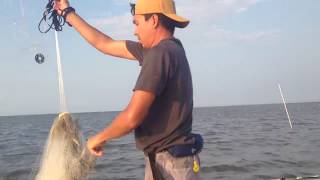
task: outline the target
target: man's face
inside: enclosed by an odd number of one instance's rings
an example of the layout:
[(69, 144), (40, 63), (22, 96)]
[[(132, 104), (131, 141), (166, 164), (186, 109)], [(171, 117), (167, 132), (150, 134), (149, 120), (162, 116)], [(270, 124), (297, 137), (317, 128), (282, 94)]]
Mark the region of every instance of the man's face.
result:
[(134, 35), (137, 36), (138, 39), (141, 44), (146, 48), (151, 48), (154, 40), (155, 32), (154, 24), (152, 16), (149, 20), (146, 21), (144, 16), (142, 15), (134, 15), (134, 18), (133, 23), (135, 24), (135, 28)]

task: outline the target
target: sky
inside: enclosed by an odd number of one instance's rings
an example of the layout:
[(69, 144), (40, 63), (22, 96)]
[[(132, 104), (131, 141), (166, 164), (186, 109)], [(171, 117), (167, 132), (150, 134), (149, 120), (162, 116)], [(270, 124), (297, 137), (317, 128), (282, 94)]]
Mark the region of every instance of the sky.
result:
[[(278, 88), (280, 84), (287, 103), (320, 101), (320, 83), (318, 79), (320, 66), (320, 21), (319, 0), (176, 0), (177, 14), (190, 19), (191, 23), (186, 29), (176, 29), (175, 37), (180, 39), (185, 47), (193, 78), (195, 107), (278, 103), (282, 102)], [(59, 103), (58, 80), (54, 31), (42, 35), (37, 28), (47, 1), (33, 0), (0, 0), (0, 48), (0, 116), (14, 115), (59, 113)], [(102, 54), (85, 42), (82, 38), (72, 27), (64, 26), (63, 31), (58, 33), (67, 106), (70, 112), (120, 111), (125, 108), (129, 101), (140, 69), (137, 62), (120, 59)], [(133, 34), (134, 27), (130, 13), (129, 1), (134, 4), (134, 0), (99, 0), (91, 1), (71, 0), (70, 4), (75, 8), (77, 13), (93, 26), (115, 39), (122, 40), (137, 40)], [(34, 55), (41, 52), (45, 57), (45, 61), (42, 65), (35, 62)]]

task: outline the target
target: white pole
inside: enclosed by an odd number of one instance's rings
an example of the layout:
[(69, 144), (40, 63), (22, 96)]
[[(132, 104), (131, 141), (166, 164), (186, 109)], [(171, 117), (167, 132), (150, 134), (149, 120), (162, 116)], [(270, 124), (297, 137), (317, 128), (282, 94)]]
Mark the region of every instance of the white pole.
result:
[(280, 84), (278, 84), (278, 87), (282, 98), (283, 102), (286, 112), (289, 122), (291, 129), (292, 127), (292, 125), (289, 113), (287, 109), (285, 101), (281, 88)]

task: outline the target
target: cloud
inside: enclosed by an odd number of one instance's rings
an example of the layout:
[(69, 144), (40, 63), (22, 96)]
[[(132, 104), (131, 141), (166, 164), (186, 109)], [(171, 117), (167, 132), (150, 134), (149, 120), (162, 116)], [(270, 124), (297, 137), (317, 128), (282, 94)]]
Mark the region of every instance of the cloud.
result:
[(214, 22), (214, 21), (225, 17), (231, 14), (244, 12), (252, 6), (262, 0), (175, 0), (178, 14), (182, 14), (181, 15), (186, 17), (193, 21), (193, 23), (201, 23), (201, 24)]
[(275, 38), (279, 36), (281, 32), (278, 30), (264, 30), (253, 32), (236, 32), (224, 29), (214, 25), (209, 27), (207, 31), (203, 34), (203, 38), (212, 41), (216, 43), (222, 42), (226, 43), (231, 42), (237, 42), (237, 41), (249, 43), (256, 42), (265, 39), (271, 39)]
[(187, 18), (191, 19), (191, 26), (189, 27), (189, 31), (185, 33), (181, 33), (184, 39), (204, 39), (210, 44), (214, 43), (215, 44), (225, 45), (229, 43), (236, 42), (253, 43), (262, 40), (267, 39), (274, 38), (278, 37), (280, 33), (278, 30), (270, 29), (257, 30), (250, 32), (238, 32), (231, 30), (225, 29), (224, 27), (218, 26), (216, 22), (224, 18), (232, 15), (236, 15), (247, 11), (251, 8), (258, 3), (262, 2), (264, 0), (196, 0), (175, 0), (176, 3), (178, 14)]
[[(184, 38), (192, 39), (197, 38), (203, 38), (215, 43), (225, 43), (239, 41), (249, 43), (258, 41), (264, 39), (277, 37), (279, 35), (279, 31), (273, 30), (262, 30), (254, 32), (237, 32), (225, 29), (216, 25), (214, 25), (216, 21), (230, 15), (244, 12), (254, 5), (262, 1), (263, 0), (175, 0), (176, 3), (178, 14), (190, 19), (193, 22), (187, 35), (183, 33)], [(113, 14), (109, 14), (104, 17), (96, 18), (89, 20), (92, 24), (100, 29), (106, 30), (109, 33), (114, 37), (124, 38), (133, 37), (134, 27), (132, 23), (132, 17), (129, 12), (125, 12), (115, 16)], [(121, 0), (117, 1), (113, 1), (122, 4), (128, 4), (128, 0)], [(205, 28), (206, 32), (202, 32)]]
[(109, 15), (107, 17), (97, 18), (90, 19), (89, 22), (94, 26), (100, 29), (107, 30), (109, 34), (110, 32), (114, 37), (118, 38), (133, 37), (134, 26), (132, 22), (132, 15), (128, 12), (123, 14), (115, 16)]
[[(215, 20), (229, 15), (233, 13), (240, 13), (245, 11), (251, 6), (262, 0), (175, 0), (178, 13), (179, 14), (197, 22), (202, 23), (206, 22), (211, 23)], [(105, 20), (101, 19), (97, 19), (100, 25), (116, 20), (116, 18), (121, 19), (131, 17), (127, 11), (125, 13), (116, 17), (106, 17)], [(128, 5), (128, 0), (113, 0), (114, 3), (120, 5)], [(134, 3), (136, 1), (130, 0), (130, 2)], [(100, 22), (104, 20), (106, 22)]]
[(115, 5), (119, 5), (128, 6), (130, 2), (131, 3), (135, 3), (135, 1), (131, 0), (112, 0), (112, 3)]

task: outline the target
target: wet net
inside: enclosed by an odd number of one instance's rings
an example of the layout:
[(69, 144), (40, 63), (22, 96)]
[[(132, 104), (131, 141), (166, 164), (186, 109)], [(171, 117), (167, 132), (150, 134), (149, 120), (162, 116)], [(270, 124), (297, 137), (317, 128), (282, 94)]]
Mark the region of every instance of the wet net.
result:
[(69, 113), (61, 113), (54, 121), (48, 136), (47, 142), (43, 152), (42, 159), (39, 171), (36, 176), (36, 180), (79, 180), (86, 179), (90, 169), (92, 169), (95, 162), (95, 158), (86, 148), (85, 142), (80, 132), (78, 122), (73, 120)]

